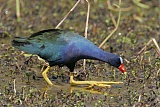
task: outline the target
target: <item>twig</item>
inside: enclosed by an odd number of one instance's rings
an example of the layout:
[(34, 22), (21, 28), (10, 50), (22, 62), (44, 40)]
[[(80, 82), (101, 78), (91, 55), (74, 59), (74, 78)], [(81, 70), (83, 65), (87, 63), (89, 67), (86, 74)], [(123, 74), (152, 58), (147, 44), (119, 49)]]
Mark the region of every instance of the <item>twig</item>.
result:
[(116, 28), (117, 24), (116, 21), (111, 11), (109, 14), (114, 25)]
[(156, 49), (155, 49), (158, 55), (160, 56), (160, 49), (157, 42), (156, 42), (155, 38), (151, 38), (147, 44), (136, 54), (139, 55), (143, 53), (149, 45), (153, 42), (156, 47)]
[(79, 3), (81, 0), (78, 0), (76, 3), (65, 16), (59, 23), (55, 28), (57, 29), (66, 19), (68, 16), (75, 8)]
[(17, 62), (16, 61), (16, 65), (20, 73), (21, 69), (21, 68)]
[(118, 5), (119, 11), (117, 23), (115, 28), (105, 39), (99, 46), (100, 49), (104, 44), (113, 34), (114, 32), (115, 34), (115, 32), (118, 28), (120, 22), (121, 14), (121, 10), (120, 6), (121, 4), (121, 0), (119, 0), (119, 7)]
[(133, 3), (138, 6), (142, 8), (149, 9), (151, 7), (145, 4), (140, 3), (141, 0), (132, 0)]
[[(90, 4), (88, 0), (85, 1), (88, 3), (87, 15), (86, 22), (85, 33), (84, 34), (86, 39), (87, 37), (88, 25), (89, 18), (90, 8)], [(83, 64), (84, 71), (85, 71), (86, 61), (86, 59), (84, 59)]]
[(142, 101), (141, 100), (141, 95), (139, 95), (138, 102)]
[[(112, 11), (119, 12), (119, 9), (115, 8), (111, 5), (110, 0), (107, 0), (107, 5), (108, 9)], [(126, 11), (124, 12), (129, 11), (135, 8), (134, 7), (134, 6), (132, 6), (125, 8), (121, 8), (121, 11)]]
[(159, 56), (160, 56), (160, 49), (157, 42), (156, 42), (155, 38), (152, 38), (152, 40), (156, 47), (156, 51)]
[(16, 91), (15, 82), (15, 78), (13, 81), (14, 84), (13, 85), (14, 91), (14, 95), (16, 95)]
[(87, 16), (86, 21), (85, 34), (84, 33), (86, 39), (87, 37), (88, 25), (89, 18), (90, 8), (90, 4), (88, 0), (85, 1), (88, 3)]
[(19, 23), (20, 19), (20, 4), (19, 0), (16, 0), (16, 12), (17, 20)]

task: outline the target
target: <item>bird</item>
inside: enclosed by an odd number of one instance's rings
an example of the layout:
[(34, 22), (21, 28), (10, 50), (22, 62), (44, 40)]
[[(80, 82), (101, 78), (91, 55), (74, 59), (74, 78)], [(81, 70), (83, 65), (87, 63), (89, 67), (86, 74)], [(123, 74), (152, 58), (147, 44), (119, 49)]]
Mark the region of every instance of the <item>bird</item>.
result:
[(27, 37), (15, 37), (12, 41), (12, 46), (22, 51), (30, 54), (37, 55), (48, 63), (48, 65), (44, 71), (42, 73), (43, 78), (44, 78), (49, 85), (52, 86), (53, 84), (49, 79), (47, 75), (48, 71), (49, 71), (50, 67), (58, 65), (59, 67), (66, 66), (69, 68), (70, 72), (70, 84), (73, 85), (89, 85), (89, 87), (98, 86), (103, 87), (107, 87), (105, 86), (111, 87), (110, 83), (111, 84), (118, 84), (123, 82), (115, 82), (109, 81), (111, 82), (103, 81), (78, 81), (74, 80), (73, 72), (75, 67), (76, 62), (82, 59), (86, 59), (97, 60), (104, 62), (119, 69), (122, 73), (127, 73), (126, 70), (122, 57), (121, 57), (116, 54), (104, 51), (98, 47), (93, 43), (89, 40), (75, 32), (69, 30), (53, 29), (45, 29), (47, 30), (42, 30), (32, 34), (31, 36)]

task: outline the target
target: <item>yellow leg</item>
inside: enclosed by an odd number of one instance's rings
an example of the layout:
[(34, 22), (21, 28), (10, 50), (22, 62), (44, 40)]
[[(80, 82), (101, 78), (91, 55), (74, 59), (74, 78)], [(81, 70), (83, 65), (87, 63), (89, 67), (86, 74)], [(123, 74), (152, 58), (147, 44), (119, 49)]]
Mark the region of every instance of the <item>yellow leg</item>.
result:
[(73, 78), (73, 74), (74, 73), (70, 72), (70, 84), (73, 85), (89, 85), (90, 88), (94, 86), (105, 87), (111, 87), (110, 83), (111, 84), (119, 84), (124, 82), (113, 82), (99, 81), (75, 81)]
[(52, 83), (49, 79), (47, 75), (48, 70), (49, 72), (50, 66), (48, 66), (42, 73), (43, 78), (45, 79), (47, 83), (51, 86), (54, 85)]

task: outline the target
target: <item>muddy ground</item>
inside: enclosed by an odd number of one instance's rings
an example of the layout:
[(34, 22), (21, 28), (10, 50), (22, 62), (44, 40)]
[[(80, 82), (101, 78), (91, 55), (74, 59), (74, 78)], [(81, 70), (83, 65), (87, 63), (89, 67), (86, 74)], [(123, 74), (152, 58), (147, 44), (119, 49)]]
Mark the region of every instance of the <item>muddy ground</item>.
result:
[[(20, 56), (21, 52), (11, 46), (11, 40), (17, 36), (29, 36), (33, 33), (45, 29), (55, 28), (56, 26), (73, 6), (75, 4), (76, 0), (33, 0), (32, 1), (24, 0), (20, 1), (20, 19), (17, 18), (16, 13), (16, 3), (12, 0), (4, 1), (6, 0), (0, 0), (0, 68), (0, 106), (9, 107), (49, 107), (47, 106), (56, 107), (160, 107), (160, 56), (155, 52), (156, 46), (152, 43), (150, 44), (145, 52), (137, 56), (137, 52), (141, 50), (151, 38), (155, 38), (155, 39), (160, 47), (160, 4), (158, 0), (141, 0), (141, 4), (137, 4), (127, 0), (122, 0), (121, 7), (122, 10), (120, 22), (118, 29), (111, 37), (101, 48), (106, 51), (117, 53), (124, 58), (125, 65), (127, 69), (128, 75), (124, 76), (118, 69), (114, 68), (109, 65), (102, 62), (87, 60), (86, 67), (86, 74), (82, 73), (83, 69), (83, 60), (77, 62), (75, 71), (81, 73), (75, 76), (75, 79), (80, 80), (89, 80), (120, 81), (124, 84), (114, 85), (110, 88), (104, 88), (94, 87), (94, 89), (87, 89), (81, 86), (80, 87), (70, 86), (69, 81), (69, 70), (65, 67), (60, 68), (56, 67), (52, 67), (49, 73), (49, 77), (56, 86), (48, 87), (41, 75), (42, 71), (41, 69), (44, 63), (45, 62), (39, 60), (36, 56), (29, 58), (26, 54)], [(116, 21), (118, 17), (118, 12), (116, 7), (114, 4), (118, 5), (118, 1), (114, 0), (111, 2), (112, 10), (108, 7), (106, 0), (96, 0), (92, 1), (90, 0), (91, 5), (88, 32), (88, 39), (95, 43), (98, 46), (112, 31), (115, 27), (112, 18), (114, 17)], [(87, 9), (87, 3), (83, 0), (80, 3), (59, 28), (60, 29), (68, 29), (79, 33), (79, 34), (84, 35), (85, 24)]]

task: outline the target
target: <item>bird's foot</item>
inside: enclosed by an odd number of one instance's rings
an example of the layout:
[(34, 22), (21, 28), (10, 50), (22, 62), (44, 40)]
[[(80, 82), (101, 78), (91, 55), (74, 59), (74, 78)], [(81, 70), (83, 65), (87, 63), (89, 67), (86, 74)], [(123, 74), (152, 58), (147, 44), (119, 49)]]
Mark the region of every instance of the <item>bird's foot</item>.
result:
[(111, 85), (112, 84), (119, 84), (124, 82), (113, 82), (99, 81), (75, 81), (73, 78), (73, 74), (74, 73), (70, 72), (70, 84), (73, 85), (89, 85), (88, 89), (89, 88), (91, 88), (95, 86), (102, 87), (109, 87), (110, 89)]

